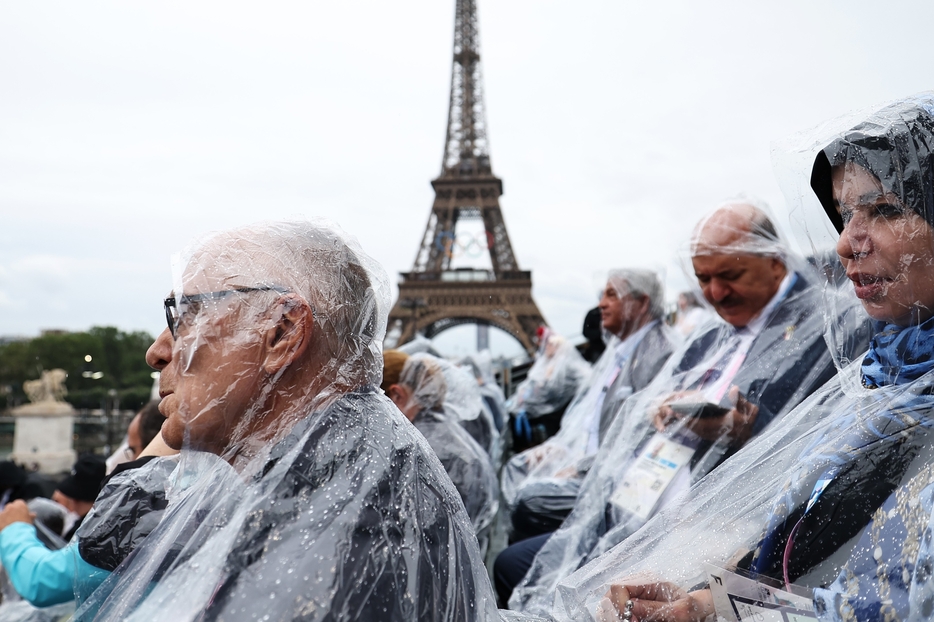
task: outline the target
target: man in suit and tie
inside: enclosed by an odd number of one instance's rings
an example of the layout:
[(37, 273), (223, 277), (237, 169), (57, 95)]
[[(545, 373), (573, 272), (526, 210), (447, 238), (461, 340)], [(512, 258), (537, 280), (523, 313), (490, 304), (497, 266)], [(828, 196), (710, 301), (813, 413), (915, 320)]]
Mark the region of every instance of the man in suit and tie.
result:
[[(569, 518), (557, 532), (508, 547), (497, 561), (494, 574), (501, 600), (515, 586), (509, 606), (529, 613), (548, 612), (558, 582), (581, 565), (621, 541), (700, 477), (709, 472), (756, 434), (800, 402), (837, 372), (825, 342), (819, 278), (783, 244), (772, 222), (760, 208), (742, 201), (720, 206), (696, 226), (691, 243), (691, 263), (701, 291), (718, 316), (694, 331), (691, 339), (675, 352), (650, 386), (627, 400), (607, 432)], [(864, 348), (867, 334), (850, 338), (854, 354)]]

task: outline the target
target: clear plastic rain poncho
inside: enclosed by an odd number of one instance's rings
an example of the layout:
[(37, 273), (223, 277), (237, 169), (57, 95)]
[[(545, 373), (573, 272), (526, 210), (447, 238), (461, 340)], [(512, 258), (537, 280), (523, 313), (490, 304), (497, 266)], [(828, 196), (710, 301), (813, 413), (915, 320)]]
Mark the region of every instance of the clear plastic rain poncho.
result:
[[(789, 254), (763, 209), (746, 203), (726, 203), (700, 222), (690, 244), (693, 266), (719, 313), (743, 327), (739, 330), (718, 315), (698, 327), (647, 389), (626, 401), (606, 436), (571, 514), (540, 550), (527, 574), (511, 595), (510, 608), (537, 613), (549, 612), (557, 583), (634, 533), (653, 515), (732, 454), (833, 376), (836, 370), (824, 337), (824, 316), (821, 302), (822, 280), (807, 264)], [(855, 323), (846, 333), (847, 357), (864, 350), (868, 333), (862, 314), (850, 295), (849, 304), (839, 303), (843, 320)], [(721, 282), (708, 274), (748, 274)], [(773, 289), (761, 289), (766, 279), (773, 279)]]
[(265, 223), (216, 234), (174, 260), (174, 292), (165, 305), (175, 338), (166, 330), (151, 348), (149, 358), (161, 367), (162, 411), (168, 416), (161, 432), (167, 443), (183, 449), (166, 485), (167, 506), (161, 521), (96, 591), (81, 599), (77, 620), (480, 620), (496, 618), (494, 599), (471, 525), (458, 494), (429, 445), (378, 389), (390, 288), (382, 268), (335, 226), (317, 222)]
[[(836, 246), (856, 292), (875, 325), (869, 351), (844, 367), (831, 381), (617, 547), (564, 580), (558, 588), (553, 615), (562, 620), (616, 619), (632, 599), (631, 618), (645, 617), (650, 609), (663, 608), (655, 619), (670, 619), (676, 610), (695, 620), (715, 612), (725, 619), (787, 619), (793, 615), (848, 620), (930, 620), (934, 601), (932, 530), (934, 468), (931, 431), (934, 412), (934, 320), (930, 319), (934, 303), (934, 154), (934, 95), (925, 94), (797, 136), (775, 150), (775, 162), (788, 199), (817, 249), (831, 222), (843, 231)], [(840, 337), (849, 328), (839, 320), (840, 297), (833, 294), (827, 302), (828, 340), (843, 363), (847, 357)]]
[(486, 349), (466, 357), (461, 362), (461, 366), (467, 368), (475, 377), (479, 386), (484, 408), (492, 418), (497, 431), (501, 432), (504, 426), (506, 410), (504, 393), (496, 381), (493, 366), (492, 354), (490, 350)]
[[(593, 368), (589, 381), (581, 385), (577, 395), (564, 413), (558, 433), (543, 444), (517, 454), (504, 467), (501, 480), (504, 497), (513, 512), (514, 535), (532, 535), (562, 520), (573, 505), (579, 489), (581, 479), (586, 472), (620, 404), (635, 392), (647, 386), (672, 352), (677, 337), (661, 320), (663, 297), (661, 285), (656, 274), (650, 271), (626, 269), (610, 271), (607, 286), (623, 304), (633, 303), (626, 297), (630, 293), (647, 298), (649, 302), (644, 315), (629, 311), (621, 321), (624, 325), (644, 320), (642, 327), (628, 326), (625, 340), (611, 335), (604, 353)], [(523, 506), (517, 515), (514, 509)]]
[(500, 461), (502, 452), (501, 437), (494, 423), (492, 413), (484, 405), (479, 385), (471, 372), (440, 358), (447, 385), (447, 396), (445, 400), (445, 412), (454, 418), (487, 453), (494, 465)]
[(449, 415), (448, 388), (445, 371), (452, 364), (428, 354), (416, 354), (406, 361), (399, 379), (399, 384), (409, 387), (412, 392), (411, 400), (417, 405), (418, 412), (412, 422), (428, 441), (456, 487), (471, 519), (483, 549), (486, 542), (488, 530), (498, 509), (499, 489), (496, 475), (488, 455), (458, 423), (456, 418)]
[(561, 335), (548, 331), (544, 337), (538, 353), (524, 380), (517, 386), (507, 405), (509, 412), (513, 414), (524, 413), (530, 422), (555, 413), (561, 413), (574, 397), (581, 386), (586, 384), (590, 377), (591, 369), (575, 347)]

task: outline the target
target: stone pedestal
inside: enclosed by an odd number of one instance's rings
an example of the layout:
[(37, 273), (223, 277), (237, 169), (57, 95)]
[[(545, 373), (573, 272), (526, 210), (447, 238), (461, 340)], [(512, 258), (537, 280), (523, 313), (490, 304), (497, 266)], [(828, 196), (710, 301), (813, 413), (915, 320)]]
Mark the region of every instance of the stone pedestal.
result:
[(75, 411), (69, 403), (48, 400), (29, 404), (13, 409), (12, 414), (15, 419), (14, 446), (11, 459), (31, 469), (36, 469), (43, 473), (54, 474), (70, 471), (76, 459), (76, 455), (73, 446), (74, 421)]

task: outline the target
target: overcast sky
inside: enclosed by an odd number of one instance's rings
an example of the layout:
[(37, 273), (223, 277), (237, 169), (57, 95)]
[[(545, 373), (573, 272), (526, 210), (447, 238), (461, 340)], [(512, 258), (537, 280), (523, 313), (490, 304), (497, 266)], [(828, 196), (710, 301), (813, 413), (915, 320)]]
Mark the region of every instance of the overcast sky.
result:
[[(165, 325), (161, 301), (171, 286), (169, 255), (205, 232), (265, 219), (299, 215), (324, 216), (341, 223), (392, 275), (410, 269), (434, 198), (429, 182), (440, 170), (449, 92), (454, 0), (303, 2), (186, 2), (4, 2), (0, 12), (0, 335), (31, 335), (47, 328), (83, 330), (97, 324), (156, 333)], [(929, 27), (934, 20), (934, 3), (791, 0), (772, 2), (480, 0), (481, 48), (493, 169), (505, 181), (502, 208), (520, 266), (533, 271), (534, 295), (547, 320), (561, 333), (575, 336), (608, 267), (641, 266), (665, 269), (672, 293), (684, 284), (672, 259), (700, 215), (725, 198), (744, 191), (769, 201), (784, 227), (789, 219), (770, 162), (770, 143), (852, 109), (933, 88)]]

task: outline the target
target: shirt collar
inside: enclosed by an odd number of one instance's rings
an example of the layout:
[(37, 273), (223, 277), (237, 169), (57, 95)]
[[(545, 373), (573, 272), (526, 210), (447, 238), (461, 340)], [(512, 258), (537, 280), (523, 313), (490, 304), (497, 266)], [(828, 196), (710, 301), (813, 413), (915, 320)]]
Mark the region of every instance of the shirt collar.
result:
[(794, 272), (789, 271), (783, 279), (777, 291), (763, 309), (743, 328), (737, 329), (737, 333), (741, 335), (750, 335), (754, 337), (759, 335), (771, 318), (777, 308), (785, 298), (790, 290), (797, 281), (798, 275)]

